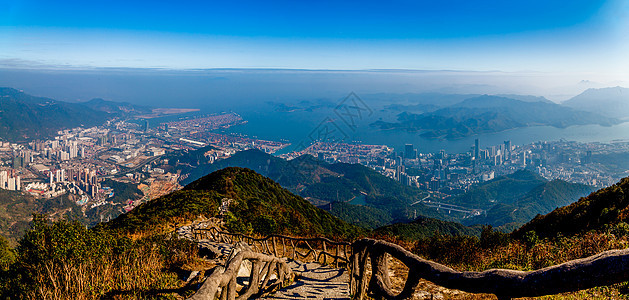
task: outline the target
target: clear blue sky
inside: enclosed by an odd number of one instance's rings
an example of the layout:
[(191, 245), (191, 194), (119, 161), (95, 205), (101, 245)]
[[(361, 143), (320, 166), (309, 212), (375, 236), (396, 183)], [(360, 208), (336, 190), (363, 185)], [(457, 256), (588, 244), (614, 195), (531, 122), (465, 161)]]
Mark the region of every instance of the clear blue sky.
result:
[(624, 75), (629, 66), (626, 56), (629, 51), (629, 1), (574, 0), (570, 1), (532, 0), (461, 1), (455, 0), (407, 1), (172, 1), (0, 1), (0, 60), (6, 64), (55, 65), (81, 67), (244, 68), (371, 69), (434, 69), (566, 72)]

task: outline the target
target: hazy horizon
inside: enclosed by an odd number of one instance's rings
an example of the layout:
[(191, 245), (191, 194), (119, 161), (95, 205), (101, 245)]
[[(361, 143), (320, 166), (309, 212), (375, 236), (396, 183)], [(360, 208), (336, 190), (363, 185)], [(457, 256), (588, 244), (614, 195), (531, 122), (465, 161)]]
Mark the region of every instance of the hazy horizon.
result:
[(479, 72), (442, 70), (438, 71), (418, 70), (308, 70), (286, 69), (249, 69), (237, 68), (182, 70), (124, 68), (58, 69), (18, 69), (0, 68), (0, 81), (3, 86), (19, 89), (34, 95), (53, 98), (64, 101), (79, 102), (96, 98), (162, 107), (204, 107), (210, 105), (223, 105), (226, 101), (235, 108), (241, 104), (260, 103), (267, 101), (279, 101), (290, 102), (323, 98), (335, 100), (351, 92), (363, 95), (384, 93), (395, 94), (420, 93), (470, 94), (513, 94), (541, 96), (555, 102), (562, 102), (590, 88), (600, 88), (627, 85), (623, 81), (596, 82), (585, 79), (578, 74), (556, 74), (540, 72), (503, 72), (495, 71)]

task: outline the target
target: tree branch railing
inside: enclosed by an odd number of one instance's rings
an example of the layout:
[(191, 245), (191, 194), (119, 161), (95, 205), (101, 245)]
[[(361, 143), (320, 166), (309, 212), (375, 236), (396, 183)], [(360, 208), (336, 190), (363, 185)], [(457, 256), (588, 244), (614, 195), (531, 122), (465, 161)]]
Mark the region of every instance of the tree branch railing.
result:
[[(444, 287), (472, 293), (486, 293), (495, 294), (500, 299), (509, 299), (519, 297), (533, 297), (574, 291), (617, 283), (629, 280), (629, 249), (607, 251), (596, 255), (533, 271), (523, 271), (500, 269), (493, 269), (480, 272), (461, 272), (432, 261), (426, 260), (395, 244), (379, 240), (361, 239), (352, 244), (352, 255), (350, 263), (350, 292), (357, 299), (362, 299), (368, 294), (377, 299), (408, 299), (412, 296), (417, 285), (422, 278)], [(391, 288), (388, 266), (388, 255), (400, 260), (409, 270), (407, 279), (401, 292), (396, 294)], [(367, 272), (369, 259), (371, 266), (371, 277)]]
[(198, 228), (192, 227), (192, 234), (196, 240), (209, 239), (218, 242), (232, 244), (238, 242), (245, 242), (254, 250), (258, 252), (279, 257), (288, 257), (294, 260), (299, 259), (307, 259), (312, 258), (313, 261), (320, 262), (327, 266), (329, 257), (331, 264), (337, 266), (341, 264), (349, 264), (352, 251), (351, 243), (342, 241), (334, 241), (327, 238), (320, 237), (310, 238), (298, 238), (281, 235), (271, 235), (261, 238), (257, 238), (241, 234), (222, 231), (218, 228), (214, 227), (206, 228)]
[[(285, 261), (281, 258), (252, 251), (249, 246), (243, 243), (237, 243), (227, 259), (224, 267), (220, 266), (216, 267), (197, 292), (187, 300), (216, 299), (239, 300), (248, 299), (253, 296), (259, 296), (271, 292), (280, 287), (284, 286), (287, 282), (292, 280), (292, 271)], [(251, 267), (249, 278), (248, 285), (238, 290), (238, 275), (242, 265), (245, 260), (251, 261)], [(275, 274), (275, 280), (270, 280)]]

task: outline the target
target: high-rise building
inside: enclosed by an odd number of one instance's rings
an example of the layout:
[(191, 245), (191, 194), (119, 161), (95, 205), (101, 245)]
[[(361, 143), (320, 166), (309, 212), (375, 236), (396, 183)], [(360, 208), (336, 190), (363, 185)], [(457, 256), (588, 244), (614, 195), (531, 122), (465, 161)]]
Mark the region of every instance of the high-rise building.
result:
[(144, 132), (148, 132), (149, 126), (149, 121), (147, 120), (145, 120), (143, 130)]
[(413, 144), (406, 144), (405, 147), (405, 158), (408, 159), (414, 159), (417, 157), (417, 153), (414, 148)]
[(586, 155), (583, 160), (583, 163), (587, 164), (592, 163), (592, 151), (588, 151), (587, 150)]
[(403, 162), (402, 164), (403, 160), (401, 156), (397, 156), (396, 158), (395, 156), (395, 162), (396, 166), (399, 166), (403, 164)]
[(480, 159), (480, 150), (479, 139), (475, 139), (474, 156), (475, 159)]
[(15, 156), (13, 159), (13, 169), (17, 169), (23, 167), (24, 165), (24, 158), (20, 156)]
[(7, 182), (8, 178), (8, 174), (7, 171), (1, 171), (0, 174), (0, 188), (5, 190)]
[(511, 141), (509, 139), (508, 141), (504, 141), (504, 148), (505, 152), (502, 154), (504, 155), (506, 160), (507, 160), (511, 159), (511, 155), (512, 149)]

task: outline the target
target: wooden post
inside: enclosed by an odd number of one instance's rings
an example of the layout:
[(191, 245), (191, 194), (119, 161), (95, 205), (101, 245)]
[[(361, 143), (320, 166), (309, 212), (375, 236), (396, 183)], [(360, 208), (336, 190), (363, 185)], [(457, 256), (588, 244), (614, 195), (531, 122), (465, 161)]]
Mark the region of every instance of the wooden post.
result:
[(279, 257), (278, 255), (276, 241), (275, 237), (273, 235), (272, 239), (272, 243), (274, 256)]
[(285, 240), (282, 236), (281, 241), (282, 239), (282, 256), (285, 257), (286, 257), (286, 251)]
[(322, 251), (323, 259), (323, 265), (327, 265), (327, 251), (326, 242), (324, 239), (322, 242), (323, 253)]

